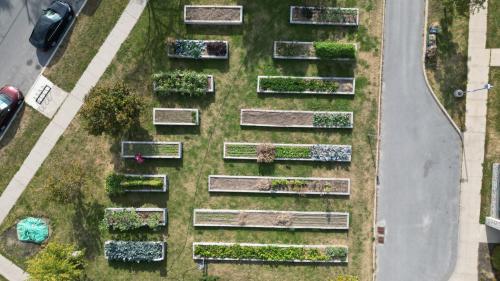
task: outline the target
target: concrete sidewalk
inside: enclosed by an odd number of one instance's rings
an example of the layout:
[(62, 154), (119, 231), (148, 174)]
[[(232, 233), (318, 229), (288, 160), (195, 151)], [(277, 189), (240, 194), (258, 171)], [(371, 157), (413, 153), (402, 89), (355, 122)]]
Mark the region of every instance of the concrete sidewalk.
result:
[[(458, 256), (454, 272), (450, 280), (455, 281), (470, 281), (478, 279), (478, 244), (486, 238), (484, 227), (479, 224), (481, 197), (480, 193), (482, 183), (486, 124), (487, 102), (487, 90), (481, 90), (466, 96), (466, 130), (464, 134), (464, 153), (460, 202)], [(486, 49), (487, 13), (487, 1), (484, 8), (475, 13), (470, 15), (469, 26), (468, 51), (468, 76), (467, 91), (482, 88), (488, 83), (490, 56), (490, 50)]]
[[(53, 119), (42, 134), (28, 156), (3, 193), (0, 198), (0, 224), (2, 223), (49, 154), (57, 142), (60, 137), (76, 115), (83, 103), (84, 98), (93, 86), (95, 86), (118, 51), (121, 45), (125, 40), (139, 18), (147, 3), (147, 0), (131, 0), (94, 58), (92, 60), (72, 91), (68, 96)], [(23, 271), (0, 255), (0, 274), (12, 281), (25, 280), (28, 275), (19, 273)]]

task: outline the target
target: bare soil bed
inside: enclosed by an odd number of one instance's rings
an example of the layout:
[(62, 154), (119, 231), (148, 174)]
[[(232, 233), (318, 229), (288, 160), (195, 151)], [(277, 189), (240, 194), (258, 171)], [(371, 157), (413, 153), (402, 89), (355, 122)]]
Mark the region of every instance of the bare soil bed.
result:
[(219, 226), (232, 227), (274, 228), (292, 228), (315, 229), (348, 229), (349, 223), (349, 217), (348, 213), (318, 212), (299, 212), (255, 211), (249, 210), (245, 211), (233, 210), (212, 212), (217, 210), (195, 210), (194, 221), (194, 226), (211, 226), (215, 227)]
[(155, 120), (153, 121), (160, 123), (196, 123), (196, 121), (194, 117), (193, 116), (194, 112), (189, 110), (176, 110), (160, 109), (155, 111)]
[(254, 110), (256, 111), (242, 111), (241, 116), (241, 123), (254, 124), (280, 126), (289, 126), (293, 125), (298, 126), (312, 126), (314, 113), (312, 112), (280, 112), (260, 111)]
[(189, 7), (186, 9), (185, 20), (194, 21), (238, 21), (240, 18), (240, 9), (236, 7)]
[(231, 191), (266, 192), (270, 191), (295, 192), (317, 192), (340, 193), (348, 193), (350, 188), (349, 180), (345, 179), (326, 179), (322, 180), (318, 179), (311, 179), (311, 180), (300, 178), (302, 179), (290, 178), (286, 179), (282, 178), (262, 177), (223, 177), (211, 176), (209, 180), (210, 188), (215, 191), (219, 190), (224, 191)]

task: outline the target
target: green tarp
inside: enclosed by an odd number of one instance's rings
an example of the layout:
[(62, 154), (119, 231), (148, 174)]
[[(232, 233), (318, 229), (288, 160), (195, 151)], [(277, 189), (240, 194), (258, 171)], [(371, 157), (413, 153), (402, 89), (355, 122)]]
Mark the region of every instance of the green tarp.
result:
[(29, 217), (22, 220), (17, 224), (17, 236), (20, 241), (28, 242), (32, 242), (40, 244), (47, 239), (48, 235), (48, 226), (43, 220), (38, 218)]

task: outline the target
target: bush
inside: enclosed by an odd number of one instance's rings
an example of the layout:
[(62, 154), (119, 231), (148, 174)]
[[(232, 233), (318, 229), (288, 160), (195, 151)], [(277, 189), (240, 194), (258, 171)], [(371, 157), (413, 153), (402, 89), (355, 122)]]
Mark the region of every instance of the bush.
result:
[(323, 80), (303, 79), (280, 77), (274, 78), (261, 78), (260, 83), (260, 87), (264, 90), (269, 90), (281, 92), (302, 92), (307, 91), (330, 92), (334, 92), (338, 89), (339, 83), (335, 81), (331, 80)]
[(71, 245), (62, 244), (51, 242), (31, 259), (27, 261), (27, 271), (30, 276), (30, 280), (45, 281), (51, 281), (55, 280), (60, 281), (70, 281), (83, 280), (85, 276), (84, 271), (85, 263), (84, 254), (80, 251), (76, 251), (75, 247)]
[(152, 78), (155, 84), (155, 91), (158, 95), (163, 96), (168, 95), (172, 93), (178, 93), (182, 95), (195, 96), (201, 96), (207, 94), (208, 84), (208, 76), (204, 74), (199, 73), (192, 71), (182, 71), (178, 70), (171, 72), (162, 72), (153, 74)]
[(139, 121), (140, 112), (143, 107), (142, 101), (137, 95), (133, 94), (127, 87), (122, 84), (116, 84), (112, 86), (98, 86), (93, 88), (85, 99), (85, 102), (81, 110), (81, 115), (83, 120), (84, 126), (91, 135), (98, 135), (107, 134), (114, 137), (118, 137), (128, 130), (133, 124), (137, 124)]
[(355, 45), (351, 44), (331, 42), (332, 41), (324, 41), (322, 42), (314, 42), (314, 46), (316, 55), (317, 56), (324, 59), (334, 59), (343, 58), (354, 59), (356, 56), (356, 50)]
[(45, 190), (47, 190), (51, 200), (61, 203), (65, 204), (73, 202), (81, 195), (81, 190), (84, 185), (85, 171), (80, 164), (75, 164), (75, 165), (59, 167), (57, 170), (58, 172), (56, 176), (51, 175), (47, 177), (45, 184)]
[(157, 259), (161, 258), (163, 246), (162, 243), (152, 242), (124, 241), (108, 241), (105, 245), (104, 249), (105, 253), (109, 260), (121, 261), (128, 262), (151, 262)]
[(257, 151), (257, 162), (260, 163), (271, 163), (274, 161), (275, 157), (275, 146), (272, 144), (259, 144), (256, 149)]

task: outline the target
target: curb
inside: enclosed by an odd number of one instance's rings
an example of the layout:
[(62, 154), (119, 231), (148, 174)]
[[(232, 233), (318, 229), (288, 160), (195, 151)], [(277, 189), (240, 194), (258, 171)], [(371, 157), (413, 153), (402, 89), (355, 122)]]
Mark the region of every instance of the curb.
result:
[(459, 136), (462, 143), (463, 145), (463, 135), (461, 131), (437, 97), (432, 88), (429, 82), (426, 71), (425, 64), (425, 55), (426, 45), (428, 18), (428, 7), (429, 1), (425, 0), (424, 19), (424, 29), (423, 36), (424, 40), (422, 56), (422, 70), (425, 82), (429, 91), (430, 91), (431, 95), (437, 104), (440, 109), (446, 117), (455, 130)]

